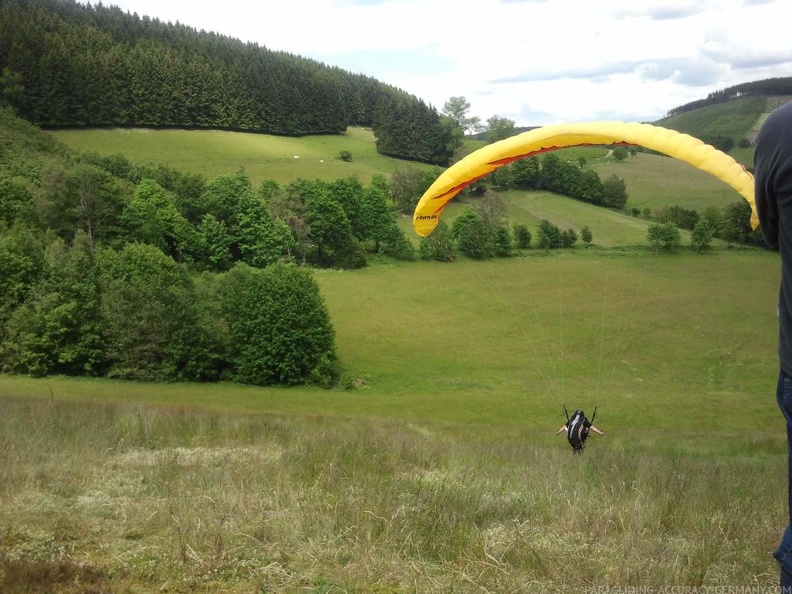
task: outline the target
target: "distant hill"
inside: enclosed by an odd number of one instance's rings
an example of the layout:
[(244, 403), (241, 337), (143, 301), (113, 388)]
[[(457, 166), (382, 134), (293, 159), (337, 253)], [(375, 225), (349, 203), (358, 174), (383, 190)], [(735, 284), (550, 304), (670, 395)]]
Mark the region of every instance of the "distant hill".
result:
[[(747, 143), (752, 145), (759, 128), (766, 115), (776, 108), (792, 100), (792, 77), (785, 78), (773, 78), (741, 84), (711, 93), (707, 98), (699, 100), (671, 109), (666, 117), (651, 123), (686, 133), (705, 140), (710, 140), (721, 137), (729, 137), (735, 146)], [(482, 141), (486, 139), (486, 131), (467, 137), (471, 140)], [(514, 135), (537, 128), (537, 126), (515, 127)]]
[(208, 129), (255, 132), (283, 136), (342, 134), (350, 126), (370, 127), (375, 133), (378, 152), (394, 157), (429, 163), (446, 164), (453, 153), (454, 131), (443, 125), (436, 109), (415, 96), (367, 76), (351, 73), (316, 61), (228, 37), (125, 12), (114, 6), (80, 4), (71, 0), (5, 0), (0, 3), (0, 105), (11, 105), (25, 120), (43, 127), (107, 127)]
[(668, 116), (677, 115), (705, 107), (727, 102), (744, 97), (759, 97), (792, 95), (792, 77), (777, 77), (738, 84), (709, 94), (705, 99), (697, 100), (670, 110)]
[(792, 100), (792, 77), (783, 77), (760, 80), (737, 85), (712, 93), (705, 98), (680, 106), (669, 111), (668, 115), (654, 123), (662, 126), (692, 135), (707, 141), (728, 136), (736, 146), (748, 147), (753, 145), (757, 133), (766, 115), (778, 107)]
[(777, 107), (792, 100), (792, 96), (749, 96), (741, 97), (668, 116), (654, 123), (704, 139), (711, 137), (724, 136), (731, 137), (737, 147), (746, 140), (749, 145), (753, 143), (756, 133), (767, 114)]
[[(541, 126), (525, 126), (521, 127), (514, 127), (514, 135), (520, 134), (526, 132), (539, 128)], [(487, 131), (467, 136), (468, 139), (478, 141), (485, 141), (487, 136)]]

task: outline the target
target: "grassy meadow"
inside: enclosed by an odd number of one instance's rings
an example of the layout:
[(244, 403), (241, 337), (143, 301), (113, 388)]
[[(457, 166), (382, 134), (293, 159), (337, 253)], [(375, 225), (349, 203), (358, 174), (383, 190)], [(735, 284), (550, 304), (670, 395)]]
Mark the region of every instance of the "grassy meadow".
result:
[[(504, 192), (510, 220), (534, 225), (546, 217), (563, 228), (590, 226), (595, 245), (551, 253), (531, 249), (512, 259), (456, 263), (372, 261), (365, 269), (314, 271), (333, 321), (346, 389), (264, 388), (231, 384), (162, 384), (54, 377), (0, 376), (0, 587), (2, 594), (187, 592), (262, 593), (584, 592), (607, 586), (771, 586), (779, 582), (772, 553), (781, 535), (786, 511), (786, 436), (774, 394), (777, 369), (775, 305), (780, 272), (777, 254), (718, 245), (709, 253), (652, 254), (645, 245), (646, 221), (545, 193)], [(106, 154), (122, 152), (135, 162), (161, 162), (210, 177), (245, 169), (254, 184), (266, 179), (369, 177), (394, 171), (399, 162), (377, 155), (369, 131), (350, 129), (345, 136), (295, 139), (226, 132), (110, 130), (52, 132), (71, 147)], [(643, 153), (617, 164), (599, 153), (586, 160), (604, 179), (612, 172), (626, 179), (630, 206), (703, 208), (741, 199), (729, 187), (681, 162)], [(563, 436), (556, 437), (564, 406), (594, 411), (606, 437), (592, 436), (583, 456), (573, 456)], [(466, 204), (460, 199), (443, 213), (451, 221)], [(351, 164), (337, 158), (341, 149), (353, 153)], [(409, 215), (399, 221), (413, 239)]]
[[(79, 130), (71, 129), (51, 131), (54, 136), (72, 149), (106, 155), (121, 152), (134, 163), (163, 163), (179, 170), (203, 174), (207, 179), (233, 174), (243, 169), (255, 186), (268, 179), (283, 184), (299, 177), (331, 181), (348, 176), (356, 176), (364, 183), (368, 184), (374, 175), (388, 176), (403, 164), (397, 160), (380, 155), (376, 150), (373, 133), (369, 129), (350, 127), (345, 134), (301, 137), (285, 137), (251, 133), (204, 130), (104, 129)], [(352, 161), (342, 161), (339, 156), (343, 150), (352, 154)], [(416, 167), (430, 167), (422, 164), (412, 164)]]
[[(166, 385), (58, 378), (0, 377), (0, 456), (0, 584), (6, 592), (577, 592), (582, 586), (773, 585), (778, 573), (771, 557), (785, 513), (785, 433), (774, 403), (777, 255), (751, 250), (657, 256), (644, 251), (581, 250), (556, 254), (530, 253), (519, 259), (486, 262), (380, 264), (356, 271), (315, 272), (332, 317), (345, 374), (359, 384), (354, 390), (268, 389), (235, 385)], [(607, 437), (593, 436), (584, 455), (573, 457), (564, 439), (553, 434), (563, 421), (562, 406), (599, 409), (596, 421)]]
[(636, 207), (642, 210), (647, 207), (653, 210), (661, 207), (677, 205), (687, 209), (700, 211), (710, 206), (724, 207), (743, 199), (736, 191), (713, 176), (679, 160), (664, 156), (645, 153), (639, 153), (634, 157), (630, 157), (621, 162), (607, 161), (592, 163), (592, 167), (603, 181), (614, 174), (625, 181), (628, 194), (628, 208)]

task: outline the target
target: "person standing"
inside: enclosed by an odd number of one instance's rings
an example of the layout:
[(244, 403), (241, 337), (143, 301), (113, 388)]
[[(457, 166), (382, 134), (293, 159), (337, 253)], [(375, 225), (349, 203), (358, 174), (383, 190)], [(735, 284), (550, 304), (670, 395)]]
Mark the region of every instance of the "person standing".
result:
[(784, 593), (792, 594), (792, 103), (788, 103), (770, 113), (763, 124), (757, 137), (754, 157), (755, 199), (761, 232), (768, 247), (779, 250), (781, 263), (781, 278), (777, 309), (779, 328), (778, 343), (779, 373), (776, 392), (778, 404), (786, 422), (788, 453), (788, 522), (779, 547), (772, 555), (780, 564), (780, 584)]

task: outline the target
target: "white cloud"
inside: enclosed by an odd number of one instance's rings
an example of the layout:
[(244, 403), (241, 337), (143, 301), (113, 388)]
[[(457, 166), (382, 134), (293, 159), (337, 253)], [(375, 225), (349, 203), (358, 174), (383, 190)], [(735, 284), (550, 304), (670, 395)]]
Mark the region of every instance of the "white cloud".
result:
[(603, 0), (585, 3), (571, 0), (307, 0), (279, 3), (276, 11), (271, 4), (237, 0), (208, 4), (182, 0), (109, 0), (125, 10), (218, 33), (311, 58), (355, 72), (361, 72), (411, 93), (440, 108), (449, 97), (463, 95), (471, 102), (471, 113), (485, 120), (493, 115), (514, 119), (518, 125), (541, 125), (555, 122), (600, 119), (652, 122), (673, 108), (735, 84), (790, 74), (792, 55), (786, 30), (792, 18), (789, 0)]

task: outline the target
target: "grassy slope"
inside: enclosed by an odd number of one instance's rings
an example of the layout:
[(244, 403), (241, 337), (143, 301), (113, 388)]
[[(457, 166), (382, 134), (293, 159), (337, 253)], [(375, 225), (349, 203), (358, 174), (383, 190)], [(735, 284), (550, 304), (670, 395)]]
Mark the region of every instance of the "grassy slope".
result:
[[(51, 133), (73, 149), (105, 155), (120, 152), (136, 163), (161, 162), (181, 170), (202, 174), (209, 179), (244, 169), (255, 186), (268, 178), (282, 184), (297, 178), (333, 180), (350, 175), (356, 176), (367, 184), (374, 175), (389, 175), (402, 165), (401, 161), (379, 155), (376, 151), (373, 134), (369, 129), (349, 128), (346, 134), (335, 136), (283, 137), (260, 134), (212, 131), (124, 129), (62, 130)], [(339, 157), (340, 151), (348, 151), (352, 156), (352, 162), (344, 162)], [(416, 167), (429, 167), (415, 163)]]
[[(347, 374), (366, 381), (358, 390), (270, 389), (231, 385), (164, 385), (56, 378), (37, 379), (0, 376), (0, 395), (36, 398), (32, 404), (3, 399), (5, 457), (0, 469), (0, 521), (5, 528), (0, 573), (21, 592), (39, 576), (44, 589), (79, 592), (88, 584), (125, 591), (514, 591), (573, 591), (572, 574), (588, 585), (773, 584), (777, 571), (770, 556), (783, 514), (784, 434), (773, 403), (778, 255), (749, 250), (668, 256), (582, 249), (482, 263), (388, 263), (350, 272), (315, 272), (336, 328), (339, 355)], [(553, 196), (510, 192), (504, 196), (515, 219), (554, 215), (590, 225), (599, 245), (630, 245), (640, 221)], [(207, 175), (255, 167), (254, 151), (267, 154), (265, 137), (174, 132), (173, 152)], [(679, 170), (667, 170), (652, 182), (647, 171), (667, 164), (663, 158), (641, 155), (624, 163), (600, 166), (627, 176), (632, 203), (674, 201), (696, 188), (689, 202), (729, 199)], [(580, 460), (571, 459), (562, 438), (553, 437), (562, 405), (600, 407), (597, 424), (608, 431)], [(306, 177), (318, 177), (318, 139), (285, 139), (276, 156), (261, 157), (260, 178), (289, 179), (302, 167)], [(83, 140), (107, 135), (104, 152), (126, 151), (138, 136), (160, 138), (140, 149), (139, 160), (157, 160), (166, 144), (159, 132), (84, 132)], [(121, 404), (117, 409), (62, 407), (61, 399)], [(232, 159), (214, 166), (234, 138), (247, 146)], [(69, 590), (52, 586), (72, 573), (81, 584)], [(371, 172), (383, 173), (391, 166), (370, 161)], [(184, 148), (196, 134), (203, 140), (198, 149)], [(347, 164), (334, 160), (333, 180)], [(352, 158), (367, 163), (362, 146)]]
[(354, 272), (317, 271), (316, 276), (329, 307), (336, 331), (339, 356), (348, 375), (365, 379), (366, 387), (350, 392), (298, 388), (286, 390), (233, 386), (119, 384), (93, 380), (0, 378), (0, 393), (33, 394), (105, 399), (116, 391), (122, 398), (258, 412), (394, 417), (412, 421), (537, 430), (557, 423), (561, 402), (602, 405), (603, 420), (623, 431), (639, 431), (655, 444), (669, 431), (701, 430), (702, 403), (722, 403), (714, 430), (761, 430), (774, 414), (768, 400), (775, 367), (774, 297), (778, 278), (776, 255), (752, 251), (669, 256), (582, 250), (576, 253), (542, 255), (485, 263), (411, 263), (372, 267)]
[[(376, 154), (370, 130), (350, 128), (345, 136), (331, 137), (286, 138), (251, 134), (210, 131), (150, 130), (72, 130), (53, 132), (55, 136), (73, 148), (105, 154), (121, 151), (134, 162), (159, 161), (184, 170), (202, 173), (209, 178), (245, 169), (254, 185), (268, 178), (283, 184), (297, 177), (331, 180), (354, 174), (366, 183), (376, 174), (388, 175), (405, 163)], [(581, 156), (604, 179), (614, 173), (624, 179), (628, 189), (630, 207), (655, 209), (674, 204), (699, 210), (712, 205), (721, 207), (742, 198), (730, 188), (711, 176), (677, 160), (641, 153), (621, 163), (604, 158), (605, 151), (598, 149), (569, 149), (558, 152), (564, 158), (576, 161)], [(503, 194), (509, 208), (508, 215), (511, 222), (523, 222), (534, 228), (543, 217), (565, 229), (589, 226), (594, 234), (596, 244), (605, 247), (645, 244), (647, 222), (565, 198), (542, 193), (514, 192)], [(458, 199), (446, 211), (444, 218), (450, 223), (464, 204)], [(408, 216), (399, 222), (407, 234), (417, 243)], [(342, 149), (353, 153), (353, 161), (347, 164), (336, 157)], [(687, 234), (683, 232), (683, 242), (687, 244)], [(410, 164), (417, 167), (429, 167), (421, 164)]]
[[(501, 194), (507, 209), (506, 218), (512, 223), (526, 223), (534, 236), (539, 222), (546, 218), (564, 230), (572, 228), (579, 233), (583, 226), (589, 226), (593, 235), (593, 246), (605, 248), (635, 246), (646, 246), (647, 228), (652, 222), (630, 216), (623, 213), (598, 207), (566, 197), (546, 192), (533, 192), (513, 190)], [(475, 198), (458, 198), (446, 208), (443, 214), (443, 220), (451, 224), (465, 207), (475, 202)], [(411, 217), (402, 217), (398, 223), (409, 237), (414, 234)], [(688, 245), (690, 233), (680, 229), (683, 245)], [(726, 243), (717, 239), (712, 242), (713, 247), (722, 247)], [(414, 243), (418, 245), (418, 238), (414, 237)]]
[(613, 161), (600, 164), (596, 163), (592, 166), (603, 180), (614, 174), (625, 180), (628, 194), (628, 207), (636, 207), (642, 210), (647, 207), (653, 210), (661, 207), (676, 205), (700, 211), (709, 206), (723, 207), (743, 199), (738, 193), (718, 179), (684, 162), (664, 156), (640, 153), (619, 163)]
[[(724, 251), (708, 255), (652, 256), (635, 251), (579, 251), (481, 263), (414, 263), (315, 273), (336, 327), (339, 354), (347, 373), (366, 382), (359, 390), (269, 389), (230, 385), (165, 385), (55, 378), (35, 379), (0, 376), (0, 432), (6, 445), (0, 470), (1, 584), (8, 592), (57, 591), (72, 594), (85, 591), (170, 592), (361, 592), (492, 591), (573, 592), (581, 586), (770, 585), (778, 580), (771, 554), (783, 520), (785, 436), (774, 398), (778, 255), (756, 251)], [(599, 404), (597, 423), (609, 435), (593, 438), (584, 457), (572, 458), (562, 437), (553, 437), (564, 404), (589, 410)]]
[(767, 97), (745, 97), (668, 117), (656, 122), (660, 125), (696, 136), (731, 136), (735, 141), (735, 145), (743, 138), (748, 136), (762, 116), (770, 107)]

